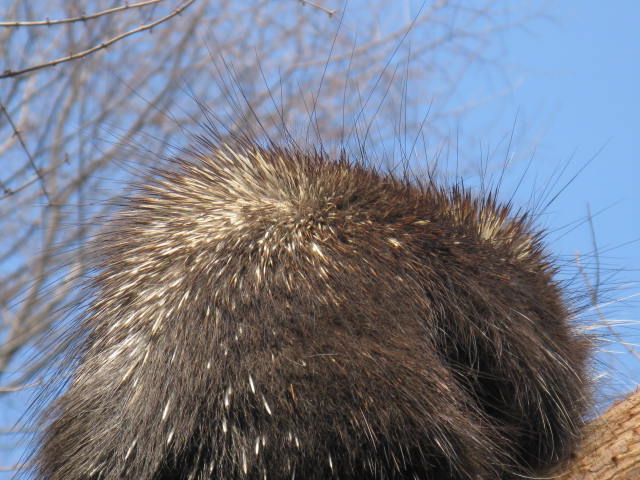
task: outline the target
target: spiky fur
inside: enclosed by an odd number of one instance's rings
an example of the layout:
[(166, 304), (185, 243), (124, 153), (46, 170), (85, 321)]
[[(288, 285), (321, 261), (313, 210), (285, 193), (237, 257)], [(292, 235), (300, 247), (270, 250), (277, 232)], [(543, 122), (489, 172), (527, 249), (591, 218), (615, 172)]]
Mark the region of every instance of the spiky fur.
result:
[(262, 147), (245, 140), (227, 144), (204, 140), (198, 148), (151, 174), (124, 203), (95, 240), (95, 270), (87, 286), (91, 300), (76, 328), (85, 334), (69, 390), (52, 405), (35, 463), (39, 477), (46, 480), (185, 479), (505, 479), (536, 475), (566, 457), (574, 445), (587, 407), (589, 339), (573, 327), (563, 290), (554, 279), (554, 265), (543, 249), (541, 232), (489, 196), (477, 198), (464, 190), (402, 180), (353, 161), (295, 147)]

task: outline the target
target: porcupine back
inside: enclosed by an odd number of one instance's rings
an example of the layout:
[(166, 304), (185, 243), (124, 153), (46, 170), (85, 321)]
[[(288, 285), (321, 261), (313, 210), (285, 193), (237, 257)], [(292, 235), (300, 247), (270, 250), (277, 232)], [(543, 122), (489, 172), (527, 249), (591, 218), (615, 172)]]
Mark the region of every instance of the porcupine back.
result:
[(92, 299), (76, 328), (86, 335), (68, 391), (51, 407), (35, 464), (40, 477), (47, 480), (129, 479), (501, 479), (537, 474), (564, 458), (574, 445), (587, 406), (589, 339), (575, 330), (562, 288), (554, 280), (554, 266), (526, 216), (515, 215), (488, 195), (478, 198), (461, 189), (407, 181), (349, 160), (297, 147), (261, 147), (246, 140), (224, 144), (203, 140), (200, 146), (151, 174), (124, 202), (94, 241), (95, 269), (87, 287)]

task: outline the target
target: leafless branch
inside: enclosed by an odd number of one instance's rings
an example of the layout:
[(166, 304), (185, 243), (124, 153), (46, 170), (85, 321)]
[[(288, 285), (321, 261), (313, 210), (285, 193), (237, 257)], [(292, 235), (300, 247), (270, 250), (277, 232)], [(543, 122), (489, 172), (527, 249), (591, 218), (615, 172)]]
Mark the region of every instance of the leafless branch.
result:
[[(33, 158), (28, 149), (18, 129), (10, 115), (3, 104), (0, 102), (0, 108), (7, 119), (13, 131), (28, 159), (30, 167), (32, 168), (41, 184), (43, 193), (49, 203), (51, 202), (50, 198), (46, 190), (44, 179), (40, 170), (36, 165)], [(15, 193), (13, 190), (11, 193)]]
[(82, 58), (100, 50), (105, 49), (119, 41), (124, 39), (137, 33), (151, 29), (179, 14), (196, 1), (194, 0), (187, 0), (170, 14), (163, 17), (155, 21), (141, 26), (106, 40), (101, 43), (90, 48), (82, 51), (46, 62), (21, 69), (13, 71), (7, 70), (0, 74), (0, 79), (5, 78), (18, 76), (30, 72), (41, 69), (58, 65), (62, 63)]
[(319, 9), (331, 16), (337, 11), (334, 9), (331, 10), (326, 8), (321, 5), (308, 0), (299, 0), (301, 3), (310, 5), (311, 6)]
[(163, 0), (149, 0), (147, 1), (131, 4), (126, 3), (120, 6), (104, 10), (93, 14), (83, 15), (68, 18), (53, 20), (48, 19), (39, 21), (14, 21), (0, 22), (0, 27), (21, 27), (44, 26), (50, 26), (68, 23), (81, 22), (98, 18), (102, 16), (108, 15), (126, 10), (138, 8), (150, 5), (161, 1)]

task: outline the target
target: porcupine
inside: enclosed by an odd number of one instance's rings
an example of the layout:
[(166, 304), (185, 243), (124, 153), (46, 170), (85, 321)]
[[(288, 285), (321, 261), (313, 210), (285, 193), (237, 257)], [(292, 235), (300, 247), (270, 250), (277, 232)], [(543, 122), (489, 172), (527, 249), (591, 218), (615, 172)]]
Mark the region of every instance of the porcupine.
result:
[(261, 145), (248, 139), (201, 138), (198, 145), (155, 170), (127, 197), (93, 242), (94, 272), (87, 284), (90, 300), (75, 328), (85, 333), (68, 389), (49, 409), (34, 466), (40, 478), (48, 480), (183, 479), (506, 479), (537, 475), (566, 458), (576, 442), (588, 404), (591, 340), (572, 324), (570, 303), (555, 276), (555, 267), (533, 222), (489, 194), (473, 194), (465, 188), (440, 186), (431, 180), (408, 180), (341, 155), (295, 146)]

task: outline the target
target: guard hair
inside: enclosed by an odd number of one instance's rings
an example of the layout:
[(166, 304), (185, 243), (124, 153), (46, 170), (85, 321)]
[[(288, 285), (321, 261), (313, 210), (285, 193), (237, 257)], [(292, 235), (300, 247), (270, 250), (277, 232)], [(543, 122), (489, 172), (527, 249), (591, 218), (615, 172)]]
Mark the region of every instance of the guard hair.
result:
[(416, 181), (349, 156), (294, 144), (259, 143), (246, 137), (218, 136), (210, 131), (169, 161), (154, 168), (132, 188), (92, 241), (93, 269), (85, 283), (87, 303), (73, 323), (77, 347), (67, 358), (73, 372), (67, 390), (47, 410), (32, 468), (42, 480), (366, 479), (474, 480), (537, 477), (567, 458), (577, 442), (591, 398), (590, 361), (593, 340), (576, 326), (568, 294), (556, 278), (556, 264), (544, 247), (544, 234), (525, 213), (517, 213), (490, 193), (476, 194), (460, 186), (444, 186), (429, 178)]

